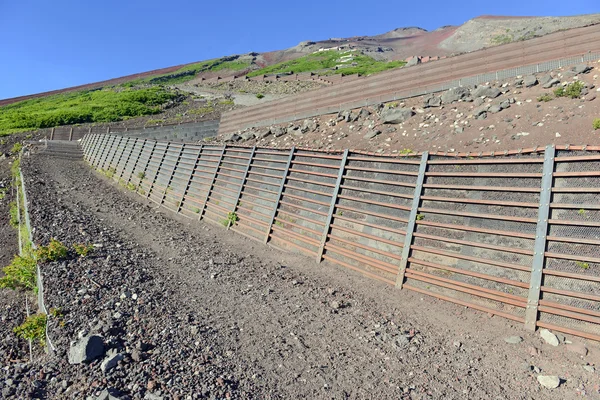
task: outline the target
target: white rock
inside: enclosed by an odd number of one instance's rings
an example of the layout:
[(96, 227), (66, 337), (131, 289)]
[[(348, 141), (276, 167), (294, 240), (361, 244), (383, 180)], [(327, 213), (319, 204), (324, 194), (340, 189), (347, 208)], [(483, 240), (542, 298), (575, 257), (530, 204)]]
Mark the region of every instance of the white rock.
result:
[(557, 388), (560, 384), (560, 378), (557, 376), (548, 376), (538, 375), (537, 379), (541, 386), (542, 386), (548, 389), (553, 389)]
[(560, 139), (561, 135), (559, 132), (555, 132), (557, 133), (555, 134), (558, 139), (559, 137)]
[(557, 336), (548, 330), (546, 329), (541, 329), (540, 331), (540, 335), (543, 340), (547, 343), (555, 347), (559, 345), (559, 341)]
[(586, 365), (582, 367), (588, 372), (593, 373), (595, 372), (595, 368), (594, 367), (589, 365)]

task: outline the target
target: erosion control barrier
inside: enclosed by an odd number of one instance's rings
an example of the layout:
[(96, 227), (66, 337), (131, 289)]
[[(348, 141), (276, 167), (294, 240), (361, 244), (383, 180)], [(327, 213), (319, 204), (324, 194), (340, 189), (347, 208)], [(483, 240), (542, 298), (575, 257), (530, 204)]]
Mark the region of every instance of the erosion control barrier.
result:
[(292, 96), (258, 105), (223, 113), (219, 130), (220, 134), (230, 133), (247, 128), (259, 127), (288, 122), (365, 106), (443, 91), (454, 87), (469, 86), (505, 79), (522, 75), (534, 74), (584, 62), (600, 60), (600, 24), (586, 27), (567, 30), (532, 39), (489, 48), (411, 67), (391, 70), (371, 76)]
[(600, 146), (552, 146), (503, 153), (455, 154), (424, 153), (392, 157), (350, 151), (328, 152), (294, 148), (287, 150), (265, 148), (185, 144), (113, 135), (90, 134), (82, 142), (86, 162), (125, 187), (178, 214), (219, 224), (254, 240), (307, 255), (320, 262), (324, 259), (391, 285), (425, 294), (519, 322), (530, 330), (541, 327), (600, 341)]

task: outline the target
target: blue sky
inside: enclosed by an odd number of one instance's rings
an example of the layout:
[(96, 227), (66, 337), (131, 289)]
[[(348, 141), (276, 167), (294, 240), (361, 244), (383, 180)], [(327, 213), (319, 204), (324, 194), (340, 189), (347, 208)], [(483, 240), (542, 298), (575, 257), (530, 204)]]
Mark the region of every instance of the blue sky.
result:
[(457, 25), (479, 15), (563, 16), (600, 12), (599, 0), (545, 1), (513, 1), (487, 2), (432, 0), (427, 2), (328, 0), (313, 1), (258, 0), (241, 2), (174, 0), (167, 1), (145, 0), (66, 1), (62, 0), (0, 0), (0, 99), (62, 88), (159, 68), (234, 54), (268, 51), (290, 47), (301, 41), (382, 33), (399, 27), (416, 26), (432, 30), (444, 25)]

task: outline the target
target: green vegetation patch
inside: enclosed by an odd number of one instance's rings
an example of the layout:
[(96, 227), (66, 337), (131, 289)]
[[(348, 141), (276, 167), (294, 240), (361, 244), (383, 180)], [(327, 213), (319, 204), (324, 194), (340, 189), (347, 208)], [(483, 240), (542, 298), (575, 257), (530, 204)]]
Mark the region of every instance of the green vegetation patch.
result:
[(580, 97), (585, 84), (579, 81), (577, 81), (567, 85), (563, 87), (560, 87), (554, 90), (555, 97), (569, 97), (573, 99)]
[(172, 85), (186, 82), (195, 78), (199, 73), (209, 71), (215, 72), (224, 70), (233, 71), (237, 71), (249, 68), (251, 64), (249, 60), (247, 61), (236, 59), (221, 58), (203, 62), (187, 65), (171, 73), (145, 78), (138, 79), (122, 84), (125, 87), (131, 87), (143, 84), (151, 84)]
[[(313, 72), (330, 69), (329, 71), (324, 71), (323, 74), (342, 74), (347, 75), (359, 73), (363, 75), (367, 75), (383, 71), (390, 69), (404, 66), (407, 63), (403, 61), (378, 61), (368, 56), (352, 52), (341, 52), (334, 50), (320, 52), (309, 54), (290, 61), (283, 62), (254, 71), (248, 74), (249, 77), (264, 75), (268, 74)], [(345, 62), (341, 59), (346, 55), (352, 55), (353, 58)], [(332, 71), (332, 69), (339, 65), (347, 65), (349, 66)]]
[(593, 120), (593, 129), (595, 130), (599, 130), (600, 128), (600, 118), (597, 118)]
[(15, 290), (19, 289), (30, 290), (36, 290), (36, 261), (31, 257), (15, 256), (9, 265), (3, 268), (4, 276), (0, 280), (0, 288), (9, 288)]
[(179, 97), (176, 93), (157, 87), (138, 89), (109, 88), (105, 89), (61, 94), (35, 99), (27, 100), (0, 107), (0, 136), (17, 132), (58, 126), (84, 123), (121, 121), (123, 119), (161, 113), (160, 106)]
[(27, 340), (37, 341), (43, 346), (45, 346), (46, 332), (47, 315), (45, 314), (40, 313), (31, 315), (19, 326), (14, 329), (15, 334), (20, 337)]

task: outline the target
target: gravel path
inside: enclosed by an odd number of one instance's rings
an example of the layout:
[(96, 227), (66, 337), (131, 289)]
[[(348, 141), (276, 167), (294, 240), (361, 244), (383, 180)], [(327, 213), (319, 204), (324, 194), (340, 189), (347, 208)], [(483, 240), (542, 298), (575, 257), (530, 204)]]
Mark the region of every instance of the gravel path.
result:
[[(104, 388), (119, 390), (121, 399), (277, 398), (529, 399), (568, 399), (584, 393), (598, 397), (598, 375), (584, 370), (582, 365), (599, 363), (597, 344), (587, 343), (589, 354), (584, 357), (562, 345), (556, 348), (543, 343), (538, 334), (530, 334), (510, 322), (405, 291), (399, 291), (336, 266), (321, 264), (297, 255), (283, 253), (206, 223), (173, 217), (92, 171), (81, 162), (37, 156), (27, 160), (25, 167), (36, 242), (45, 243), (53, 236), (67, 244), (81, 242), (101, 245), (91, 256), (43, 265), (48, 307), (60, 307), (63, 317), (51, 319), (51, 337), (58, 350), (49, 357), (38, 351), (38, 359), (32, 366), (4, 362), (0, 387), (5, 398), (26, 398), (35, 394), (42, 398), (96, 398)], [(107, 347), (123, 355), (123, 359), (106, 373), (101, 370), (101, 360), (73, 366), (66, 361), (70, 341), (89, 333), (101, 334)], [(534, 366), (543, 374), (560, 376), (565, 381), (555, 390), (540, 388)], [(504, 339), (515, 334), (525, 338), (521, 344), (507, 344)], [(8, 351), (3, 342), (0, 351)]]

